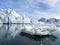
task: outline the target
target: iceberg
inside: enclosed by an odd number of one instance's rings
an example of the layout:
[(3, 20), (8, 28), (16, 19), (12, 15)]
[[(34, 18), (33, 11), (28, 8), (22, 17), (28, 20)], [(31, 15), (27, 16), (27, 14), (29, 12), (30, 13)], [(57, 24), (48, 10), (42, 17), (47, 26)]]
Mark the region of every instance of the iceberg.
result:
[(23, 32), (33, 35), (48, 35), (50, 32), (48, 30), (42, 29), (42, 30), (39, 28), (35, 28), (30, 25), (26, 25), (28, 26), (25, 26)]
[(9, 23), (7, 22), (12, 23), (30, 23), (30, 19), (28, 17), (20, 15), (17, 13), (12, 9), (0, 9), (0, 23)]
[(53, 32), (57, 30), (57, 26), (52, 23), (40, 22), (36, 20), (31, 19), (28, 17), (24, 15), (25, 16), (20, 15), (17, 13), (12, 9), (0, 9), (0, 23), (19, 23), (23, 25), (19, 27), (18, 25), (18, 28), (22, 28), (20, 30), (16, 29), (18, 31), (15, 31), (15, 26), (12, 25), (10, 28), (9, 32), (12, 36), (13, 33), (15, 35), (19, 33), (19, 32), (23, 32), (33, 35), (47, 35), (52, 33), (50, 32)]
[(31, 25), (24, 25), (24, 28), (22, 32), (27, 33), (33, 35), (41, 35), (39, 36), (44, 35), (50, 35), (55, 31), (59, 29), (54, 25), (50, 24), (47, 25), (47, 24), (44, 25), (43, 23), (42, 25), (36, 24), (37, 25), (33, 24), (35, 25), (31, 24), (33, 25), (29, 24)]

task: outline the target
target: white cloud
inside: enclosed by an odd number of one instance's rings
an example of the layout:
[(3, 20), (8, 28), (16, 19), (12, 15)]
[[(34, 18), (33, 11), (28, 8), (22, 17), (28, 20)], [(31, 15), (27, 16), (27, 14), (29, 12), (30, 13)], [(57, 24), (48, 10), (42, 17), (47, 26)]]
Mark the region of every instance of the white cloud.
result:
[(34, 4), (32, 3), (36, 2), (34, 3), (41, 2), (45, 3), (52, 7), (55, 7), (58, 2), (60, 2), (60, 0), (26, 0), (30, 3), (28, 4)]
[[(28, 13), (28, 14), (25, 15), (34, 16), (34, 18), (36, 17), (36, 18), (45, 17), (45, 18), (57, 18), (60, 19), (60, 0), (26, 0), (26, 4), (23, 4), (19, 6), (21, 7), (21, 10), (23, 10), (25, 13)], [(46, 10), (39, 9), (40, 7), (38, 5), (36, 5), (39, 1), (41, 3), (47, 4), (49, 7), (48, 7), (49, 8), (47, 12)], [(31, 11), (31, 13), (29, 11)], [(33, 11), (32, 10), (33, 10)], [(29, 12), (29, 13), (28, 12)]]
[(60, 19), (59, 15), (55, 14), (56, 13), (52, 13), (42, 12), (37, 12), (39, 11), (33, 13), (37, 15), (36, 16), (40, 17), (51, 18), (55, 18)]
[(46, 3), (53, 7), (55, 7), (55, 5), (60, 1), (58, 0), (42, 0), (44, 1), (41, 0), (41, 1)]
[[(32, 14), (38, 16), (39, 17), (41, 17), (52, 18), (50, 17), (54, 18), (52, 17), (60, 19), (60, 0), (30, 0), (32, 1), (27, 0), (29, 1), (30, 4), (31, 2), (31, 5), (35, 5), (33, 4), (35, 2), (36, 3), (40, 2), (45, 3), (49, 5), (50, 9), (48, 12), (40, 10), (39, 12), (39, 10), (35, 10)], [(36, 7), (37, 6), (35, 6), (35, 7)], [(51, 10), (51, 11), (50, 12), (50, 10)]]

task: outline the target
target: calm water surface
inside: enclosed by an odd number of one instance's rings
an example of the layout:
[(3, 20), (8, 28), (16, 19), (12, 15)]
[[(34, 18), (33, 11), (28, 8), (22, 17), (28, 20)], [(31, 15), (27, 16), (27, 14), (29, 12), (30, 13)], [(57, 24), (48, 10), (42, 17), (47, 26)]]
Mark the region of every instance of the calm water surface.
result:
[(5, 25), (0, 24), (0, 45), (60, 45), (60, 31), (57, 31), (52, 34), (53, 35), (41, 36), (33, 36), (25, 33), (21, 33), (21, 28), (22, 30), (23, 26), (22, 24), (9, 24), (11, 25), (3, 24)]

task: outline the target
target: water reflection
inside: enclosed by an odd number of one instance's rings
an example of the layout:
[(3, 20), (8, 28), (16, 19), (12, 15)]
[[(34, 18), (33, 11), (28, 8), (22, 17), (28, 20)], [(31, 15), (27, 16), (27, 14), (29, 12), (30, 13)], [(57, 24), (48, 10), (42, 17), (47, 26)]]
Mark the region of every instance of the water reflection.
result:
[[(1, 39), (2, 40), (5, 42), (4, 40), (13, 40), (13, 39), (17, 41), (15, 41), (9, 42), (9, 44), (13, 42), (14, 44), (18, 44), (16, 43), (20, 42), (18, 43), (22, 42), (22, 44), (24, 45), (24, 43), (22, 41), (24, 39), (26, 39), (25, 41), (30, 43), (32, 45), (34, 45), (31, 43), (33, 42), (31, 42), (33, 40), (35, 43), (38, 42), (41, 43), (38, 45), (44, 45), (48, 45), (48, 41), (50, 43), (51, 41), (51, 45), (53, 45), (52, 42), (57, 42), (55, 41), (59, 38), (53, 35), (40, 36), (35, 36), (37, 35), (33, 36), (32, 35), (21, 32), (22, 28), (23, 30), (23, 25), (21, 24), (8, 24), (10, 25), (6, 24), (0, 24), (0, 44), (4, 45), (1, 43)], [(22, 37), (26, 37), (30, 40), (31, 40), (31, 41), (29, 41), (28, 42), (26, 38), (24, 38), (21, 40)], [(15, 38), (18, 37), (18, 40)], [(33, 44), (36, 45), (37, 45), (39, 44)], [(17, 35), (18, 35), (18, 36), (17, 37)], [(20, 40), (19, 41), (19, 39), (20, 39)], [(13, 45), (13, 44), (12, 43), (12, 45)], [(21, 44), (19, 44), (19, 45), (20, 45)], [(36, 42), (35, 42), (35, 41), (36, 41)], [(29, 45), (29, 44), (28, 44), (28, 45)]]
[(49, 39), (53, 40), (51, 41), (56, 41), (57, 37), (56, 37), (52, 35), (48, 35), (42, 36), (32, 35), (22, 32), (19, 34), (22, 36), (28, 37), (30, 39), (34, 39), (36, 41), (42, 41), (48, 38)]
[(29, 39), (33, 39), (35, 41), (39, 41), (40, 43), (40, 45), (46, 45), (45, 41), (48, 40), (52, 40), (50, 41), (55, 42), (57, 39), (58, 38), (52, 35), (48, 35), (42, 36), (33, 35), (33, 36), (29, 34), (22, 32), (20, 34), (21, 36), (29, 38)]
[(20, 25), (13, 24), (12, 26), (12, 24), (8, 25), (9, 24), (3, 24), (5, 25), (0, 25), (0, 39), (5, 39), (6, 38), (10, 40), (10, 39), (14, 38), (17, 34), (21, 32), (22, 27), (21, 23)]

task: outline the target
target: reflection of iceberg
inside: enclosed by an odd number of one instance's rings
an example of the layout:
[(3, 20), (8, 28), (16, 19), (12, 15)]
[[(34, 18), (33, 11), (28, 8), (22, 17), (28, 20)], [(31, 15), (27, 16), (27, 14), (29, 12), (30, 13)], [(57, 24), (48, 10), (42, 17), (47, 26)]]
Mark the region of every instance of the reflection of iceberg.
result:
[(50, 34), (50, 31), (45, 29), (46, 28), (35, 28), (35, 26), (30, 24), (23, 24), (25, 25), (21, 24), (8, 24), (10, 25), (6, 24), (0, 24), (0, 39), (6, 38), (9, 39), (13, 38), (20, 33), (23, 32), (33, 35), (45, 35)]
[(20, 24), (14, 25), (16, 24), (12, 24), (10, 27), (9, 32), (11, 35), (11, 36), (15, 37), (17, 33), (18, 35), (21, 31), (23, 27), (22, 28), (22, 24), (18, 25)]
[(22, 27), (21, 23), (20, 25), (11, 24), (13, 25), (1, 25), (0, 28), (0, 39), (6, 39), (4, 38), (8, 39), (12, 39), (18, 34), (21, 32)]
[(7, 26), (5, 25), (3, 26), (2, 24), (0, 27), (0, 39), (5, 38), (5, 35), (7, 31)]
[[(33, 36), (29, 34), (21, 32), (20, 35), (23, 36), (27, 37), (31, 39), (33, 39), (37, 41), (41, 41), (47, 38), (51, 39), (52, 41), (56, 40), (58, 38), (52, 35), (48, 35), (42, 36), (33, 35)], [(52, 40), (53, 38), (54, 40)]]
[(38, 42), (42, 45), (44, 45), (48, 42), (45, 40), (52, 40), (50, 41), (55, 42), (57, 38), (58, 37), (56, 37), (52, 35), (40, 36), (35, 35), (33, 36), (29, 34), (25, 33), (21, 32), (23, 33), (20, 33), (21, 36), (26, 37), (29, 39), (33, 39), (35, 41), (40, 41)]

